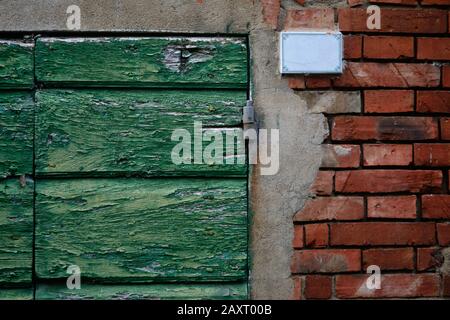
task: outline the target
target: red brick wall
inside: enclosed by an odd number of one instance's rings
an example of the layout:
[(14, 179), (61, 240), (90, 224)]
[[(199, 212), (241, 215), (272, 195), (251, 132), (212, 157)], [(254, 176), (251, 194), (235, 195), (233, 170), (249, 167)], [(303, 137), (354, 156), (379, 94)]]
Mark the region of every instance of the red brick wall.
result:
[[(351, 1), (347, 8), (302, 8), (286, 11), (282, 25), (286, 28), (329, 28), (331, 23), (337, 23), (344, 34), (346, 67), (342, 76), (296, 76), (288, 78), (290, 87), (296, 90), (316, 90), (355, 91), (360, 93), (362, 110), (358, 113), (327, 114), (331, 134), (325, 142), (324, 150), (334, 161), (324, 161), (312, 191), (314, 195), (294, 217), (295, 231), (292, 273), (295, 280), (294, 297), (298, 299), (316, 299), (445, 297), (450, 295), (450, 278), (440, 268), (443, 262), (442, 250), (450, 244), (450, 194), (449, 190), (450, 146), (450, 59), (449, 15), (450, 0), (380, 0), (369, 2), (381, 6), (381, 30), (368, 30), (366, 26), (366, 1)], [(381, 290), (370, 290), (364, 285), (368, 275), (365, 269), (370, 265), (379, 265), (382, 273)]]

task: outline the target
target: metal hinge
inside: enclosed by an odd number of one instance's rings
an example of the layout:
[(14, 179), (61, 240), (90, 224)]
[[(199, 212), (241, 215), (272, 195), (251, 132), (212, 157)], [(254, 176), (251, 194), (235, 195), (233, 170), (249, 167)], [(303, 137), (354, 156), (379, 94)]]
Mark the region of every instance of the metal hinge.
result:
[(257, 123), (255, 115), (255, 113), (252, 100), (248, 100), (246, 105), (243, 109), (243, 120), (244, 130), (251, 129), (257, 130)]

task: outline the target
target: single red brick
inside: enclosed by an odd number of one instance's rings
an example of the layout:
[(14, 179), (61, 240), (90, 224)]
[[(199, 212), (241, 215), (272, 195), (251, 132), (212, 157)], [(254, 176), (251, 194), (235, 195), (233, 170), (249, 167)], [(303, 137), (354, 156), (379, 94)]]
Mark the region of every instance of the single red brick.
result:
[(435, 170), (357, 170), (349, 171), (348, 170), (336, 172), (335, 177), (335, 188), (336, 192), (355, 193), (365, 192), (372, 193), (413, 192), (412, 193), (433, 191), (437, 192), (441, 191), (442, 181), (442, 172)]
[(364, 162), (364, 166), (406, 166), (412, 163), (412, 145), (388, 144), (369, 144), (363, 146)]
[(422, 195), (422, 218), (441, 219), (450, 219), (450, 195), (441, 195), (432, 194), (428, 195)]
[(387, 4), (404, 5), (417, 5), (417, 1), (415, 0), (369, 0), (370, 3), (381, 4)]
[(358, 35), (347, 35), (345, 36), (344, 37), (344, 58), (347, 59), (357, 59), (361, 58), (362, 54), (362, 36)]
[(394, 9), (382, 8), (380, 13), (381, 19), (381, 29), (367, 29), (367, 14), (366, 9), (359, 9), (341, 8), (338, 12), (339, 29), (344, 32), (382, 32), (415, 33), (443, 33), (447, 32), (447, 11), (435, 9)]
[(450, 0), (421, 0), (421, 5), (450, 5)]
[(362, 0), (349, 0), (347, 1), (350, 7), (361, 5), (365, 2)]
[(444, 140), (450, 140), (450, 118), (442, 118), (440, 119), (441, 133), (441, 138)]
[(396, 63), (360, 62), (348, 62), (342, 75), (333, 80), (333, 84), (337, 87), (435, 87), (440, 85), (440, 67), (430, 64)]
[(435, 224), (424, 222), (361, 222), (357, 223), (337, 223), (330, 226), (331, 245), (343, 245), (350, 246), (354, 245), (361, 246), (396, 245), (434, 245), (436, 241), (435, 232)]
[(428, 166), (436, 167), (439, 166), (450, 166), (450, 144), (441, 143), (433, 144), (424, 144), (420, 143), (414, 145), (414, 161), (415, 165)]
[(348, 272), (361, 271), (361, 250), (357, 249), (319, 249), (317, 250), (302, 250), (294, 252), (291, 268), (293, 273), (329, 273)]
[(328, 245), (329, 229), (327, 224), (307, 224), (309, 225), (305, 225), (306, 245), (308, 247), (313, 247), (317, 248), (321, 247), (325, 247)]
[(438, 241), (439, 245), (444, 246), (449, 246), (450, 244), (450, 223), (438, 223), (437, 225)]
[(363, 269), (367, 269), (370, 265), (375, 265), (379, 266), (381, 270), (414, 270), (414, 252), (413, 248), (391, 248), (389, 249), (369, 249), (363, 251)]
[(338, 168), (352, 168), (359, 167), (360, 161), (360, 156), (361, 154), (359, 145), (355, 145), (339, 144), (341, 145), (323, 144), (322, 147), (323, 153), (321, 167)]
[(363, 53), (365, 58), (388, 59), (394, 59), (409, 58), (414, 57), (414, 37), (382, 36), (364, 36), (364, 49)]
[(314, 77), (308, 76), (310, 77), (306, 77), (306, 87), (309, 88), (316, 88), (314, 89), (321, 88), (327, 88), (331, 87), (331, 79), (330, 77), (322, 76), (312, 76)]
[(317, 195), (329, 195), (332, 193), (333, 189), (334, 171), (319, 171), (313, 184), (310, 189), (313, 194)]
[(314, 199), (307, 200), (305, 207), (294, 215), (294, 221), (300, 222), (309, 221), (318, 221), (341, 220), (357, 220), (363, 218), (364, 214), (364, 203), (362, 197), (348, 197), (340, 196), (338, 197), (318, 197)]
[(443, 257), (439, 250), (435, 248), (418, 248), (417, 251), (417, 270), (420, 271), (433, 270), (437, 267), (441, 266), (443, 262)]
[(433, 112), (446, 113), (450, 113), (450, 91), (417, 91), (417, 112)]
[(414, 92), (411, 90), (365, 90), (364, 93), (364, 111), (367, 113), (390, 113), (409, 112), (414, 111)]
[(444, 275), (443, 278), (443, 296), (446, 297), (450, 297), (450, 275)]
[(447, 11), (436, 9), (423, 9), (419, 10), (413, 9), (398, 9), (382, 8), (380, 13), (381, 17), (381, 29), (367, 29), (367, 20), (368, 16), (365, 8), (359, 9), (342, 8), (338, 10), (339, 29), (344, 32), (385, 32), (408, 33), (446, 33), (448, 29), (447, 22)]
[(416, 219), (416, 196), (410, 195), (412, 196), (399, 196), (377, 197), (368, 197), (368, 218), (385, 218), (408, 219)]
[(293, 248), (297, 249), (305, 247), (304, 246), (304, 227), (301, 225), (294, 225), (294, 233), (293, 244)]
[(301, 277), (293, 277), (294, 286), (293, 291), (294, 291), (292, 295), (292, 300), (302, 300), (303, 298), (303, 287), (302, 289), (303, 282), (303, 278)]
[(262, 8), (264, 21), (270, 25), (273, 29), (276, 29), (278, 24), (278, 18), (280, 13), (281, 5), (281, 0), (263, 0), (261, 1), (262, 5)]
[(450, 88), (450, 65), (444, 65), (442, 68), (442, 79), (443, 87), (448, 88)]
[(284, 29), (286, 30), (301, 29), (317, 28), (324, 29), (334, 29), (335, 25), (334, 18), (334, 8), (306, 8), (308, 9), (296, 10), (288, 10), (287, 12)]
[(289, 88), (294, 89), (305, 89), (305, 78), (302, 76), (289, 76), (288, 78), (287, 76), (288, 82), (288, 84)]
[(399, 116), (393, 117), (357, 116), (335, 116), (332, 122), (332, 139), (337, 141), (368, 140), (407, 140), (411, 141), (424, 140), (432, 140), (438, 138), (438, 125), (436, 119), (429, 117), (413, 117)]
[(330, 299), (332, 294), (332, 278), (328, 276), (316, 275), (308, 275), (305, 279), (305, 298), (310, 299)]
[(336, 296), (343, 299), (362, 298), (402, 298), (425, 297), (435, 297), (439, 296), (440, 288), (440, 279), (439, 274), (387, 274), (381, 275), (381, 289), (369, 289), (366, 285), (369, 275), (338, 275), (336, 278)]
[(450, 38), (417, 38), (417, 59), (440, 60), (450, 60)]

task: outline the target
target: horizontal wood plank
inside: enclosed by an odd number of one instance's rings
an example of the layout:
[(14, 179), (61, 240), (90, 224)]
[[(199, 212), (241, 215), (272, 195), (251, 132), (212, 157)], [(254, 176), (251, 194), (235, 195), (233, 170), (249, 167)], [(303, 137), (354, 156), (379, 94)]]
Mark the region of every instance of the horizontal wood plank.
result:
[[(227, 149), (226, 132), (233, 132), (233, 127), (240, 126), (242, 121), (242, 108), (245, 104), (246, 96), (245, 92), (235, 91), (134, 91), (112, 90), (43, 90), (36, 93), (37, 107), (36, 138), (36, 171), (38, 175), (50, 175), (77, 176), (81, 174), (98, 175), (112, 175), (122, 173), (138, 173), (142, 175), (174, 175), (197, 176), (217, 175), (245, 176), (247, 171), (245, 163), (245, 150), (242, 139), (231, 145), (235, 150)], [(172, 141), (171, 137), (175, 129), (186, 129), (192, 134), (190, 142), (194, 141), (194, 121), (201, 122), (203, 127), (221, 128), (224, 154), (232, 154), (233, 164), (220, 164), (194, 163), (194, 147), (190, 143), (191, 157), (187, 164), (175, 164), (172, 158), (172, 151), (181, 140)], [(203, 142), (204, 149), (212, 142)]]
[(34, 110), (33, 99), (31, 93), (17, 92), (0, 92), (0, 177), (5, 177), (15, 175), (32, 174), (33, 170), (33, 144)]
[(241, 280), (246, 277), (247, 259), (247, 200), (246, 179), (73, 179), (55, 180), (38, 180), (36, 187), (36, 272), (40, 279), (66, 278), (67, 266), (74, 265), (80, 266), (82, 278), (94, 279), (98, 281), (116, 283), (183, 281), (230, 281)]
[(17, 41), (0, 40), (0, 89), (5, 88), (32, 88), (33, 86), (34, 75), (33, 66), (33, 53), (34, 45), (30, 43), (26, 43)]
[(0, 288), (0, 300), (32, 300), (33, 298), (33, 288), (29, 287), (31, 288)]
[(36, 41), (36, 74), (37, 80), (50, 85), (93, 86), (123, 86), (212, 88), (247, 88), (247, 51), (245, 39), (235, 38), (162, 38), (155, 37), (149, 38), (41, 38)]
[(42, 284), (38, 284), (36, 292), (36, 299), (41, 300), (161, 300), (218, 300), (216, 299), (224, 300), (247, 299), (247, 287), (246, 283), (225, 283), (223, 284), (164, 284), (142, 285), (102, 285), (82, 284), (80, 290), (70, 290), (64, 285), (58, 285), (54, 284), (50, 285)]
[(33, 184), (32, 180), (23, 178), (0, 180), (0, 286), (15, 284), (31, 284), (32, 275), (33, 215)]

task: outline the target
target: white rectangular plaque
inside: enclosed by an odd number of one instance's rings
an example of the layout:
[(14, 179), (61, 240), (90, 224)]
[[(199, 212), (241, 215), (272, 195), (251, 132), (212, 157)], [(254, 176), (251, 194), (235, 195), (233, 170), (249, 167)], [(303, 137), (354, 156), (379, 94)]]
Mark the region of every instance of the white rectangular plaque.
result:
[(343, 45), (343, 38), (340, 32), (309, 32), (281, 32), (280, 37), (280, 72), (283, 74), (337, 74), (342, 73)]

